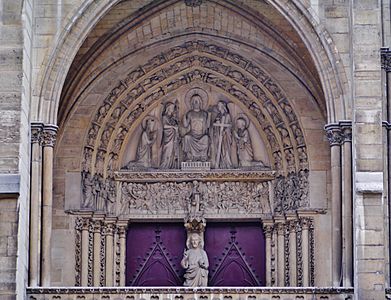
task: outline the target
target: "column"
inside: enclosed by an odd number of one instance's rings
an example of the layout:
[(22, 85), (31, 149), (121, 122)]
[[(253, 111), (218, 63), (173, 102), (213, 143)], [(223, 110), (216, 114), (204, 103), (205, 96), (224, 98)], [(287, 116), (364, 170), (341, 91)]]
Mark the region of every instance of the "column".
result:
[(290, 251), (289, 260), (289, 272), (290, 286), (293, 287), (297, 286), (297, 260), (296, 239), (296, 225), (297, 221), (295, 220), (289, 220), (288, 226), (289, 230), (289, 253)]
[(126, 245), (126, 233), (127, 225), (125, 224), (119, 224), (118, 226), (119, 230), (120, 250), (120, 285), (121, 287), (125, 286), (125, 265)]
[(41, 270), (41, 286), (50, 286), (51, 262), (51, 243), (52, 221), (52, 197), (53, 185), (52, 181), (53, 173), (53, 150), (56, 138), (57, 126), (53, 125), (45, 125), (43, 129), (42, 143), (43, 147), (43, 159), (42, 182), (42, 224), (41, 228), (42, 234), (41, 249), (42, 247)]
[(101, 266), (100, 262), (101, 244), (101, 220), (94, 220), (93, 223), (93, 285), (96, 286), (100, 286)]
[(331, 243), (332, 249), (332, 278), (333, 286), (337, 287), (341, 285), (342, 273), (341, 267), (342, 259), (342, 236), (341, 232), (342, 210), (342, 202), (341, 197), (342, 193), (341, 188), (341, 151), (340, 146), (342, 139), (341, 131), (338, 124), (331, 124), (324, 127), (327, 131), (327, 137), (330, 143), (331, 149), (331, 202), (332, 224), (332, 239)]
[(108, 222), (106, 225), (106, 252), (105, 250), (106, 258), (106, 262), (105, 260), (106, 266), (106, 272), (105, 276), (106, 280), (106, 286), (108, 287), (112, 287), (114, 282), (113, 283), (114, 275), (113, 277), (114, 271), (114, 231), (115, 227), (113, 222)]
[(310, 286), (310, 266), (309, 262), (310, 262), (309, 241), (309, 232), (310, 220), (307, 218), (300, 218), (300, 223), (302, 231), (302, 246), (303, 268), (303, 286), (306, 287)]
[(352, 287), (353, 283), (353, 246), (352, 207), (352, 167), (351, 162), (352, 158), (351, 147), (352, 134), (351, 129), (351, 122), (341, 122), (343, 142), (342, 145), (342, 197), (343, 213), (342, 223), (343, 249), (342, 259), (343, 279), (343, 286), (348, 287)]
[(81, 286), (84, 287), (88, 286), (88, 267), (89, 261), (88, 263), (89, 245), (89, 227), (90, 223), (88, 218), (83, 218), (82, 225), (82, 232), (81, 234), (82, 238), (81, 245)]
[(264, 221), (263, 226), (266, 239), (266, 246), (265, 244), (266, 250), (266, 286), (271, 286), (271, 251), (272, 253), (271, 242), (272, 235), (273, 229), (272, 222), (271, 220), (269, 221)]
[(280, 288), (281, 287), (285, 286), (285, 254), (284, 247), (285, 249), (284, 238), (285, 228), (284, 223), (280, 222), (276, 224), (277, 230), (277, 280), (277, 284)]
[(40, 282), (40, 272), (39, 268), (40, 264), (40, 224), (41, 192), (41, 180), (42, 156), (41, 139), (43, 124), (41, 123), (33, 123), (31, 126), (31, 176), (30, 199), (30, 228), (29, 245), (30, 243), (29, 252), (29, 286), (34, 287), (38, 286)]

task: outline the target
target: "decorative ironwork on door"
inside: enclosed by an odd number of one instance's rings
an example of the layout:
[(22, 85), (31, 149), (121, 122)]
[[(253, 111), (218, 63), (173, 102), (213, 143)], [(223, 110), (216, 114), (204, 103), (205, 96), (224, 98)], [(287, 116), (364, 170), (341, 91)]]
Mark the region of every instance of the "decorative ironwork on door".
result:
[[(263, 286), (265, 282), (265, 242), (260, 223), (208, 223), (205, 233), (205, 248), (210, 262), (208, 286)], [(180, 265), (186, 241), (185, 230), (182, 223), (167, 223), (155, 224), (138, 223), (130, 225), (127, 237), (127, 264), (126, 279), (127, 285), (134, 286), (182, 286), (184, 281), (183, 276), (184, 272)]]

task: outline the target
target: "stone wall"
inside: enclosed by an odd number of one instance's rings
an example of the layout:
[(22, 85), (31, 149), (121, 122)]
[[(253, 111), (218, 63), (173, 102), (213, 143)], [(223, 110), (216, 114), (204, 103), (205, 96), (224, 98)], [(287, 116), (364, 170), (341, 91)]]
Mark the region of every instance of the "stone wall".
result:
[[(31, 29), (31, 20), (24, 20), (22, 15), (23, 1), (4, 1), (0, 2), (0, 109), (1, 113), (0, 122), (0, 242), (0, 298), (5, 299), (14, 299), (17, 295), (21, 300), (24, 296), (27, 279), (28, 223), (28, 196), (29, 167), (28, 118), (29, 110), (28, 106), (29, 100), (29, 71), (25, 67), (24, 59), (25, 55), (24, 47), (29, 44), (24, 35), (23, 22)], [(25, 1), (27, 5), (30, 1)]]

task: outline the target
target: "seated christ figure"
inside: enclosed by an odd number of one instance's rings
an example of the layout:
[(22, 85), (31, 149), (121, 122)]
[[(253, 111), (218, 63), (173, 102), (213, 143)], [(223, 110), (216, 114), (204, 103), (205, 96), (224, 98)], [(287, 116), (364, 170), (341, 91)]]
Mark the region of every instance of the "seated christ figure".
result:
[(183, 120), (183, 124), (186, 130), (183, 140), (183, 152), (185, 156), (185, 161), (204, 161), (204, 162), (208, 160), (209, 144), (208, 128), (209, 126), (209, 116), (208, 112), (202, 109), (202, 98), (196, 94), (192, 96), (190, 103), (191, 103), (191, 108), (185, 115)]

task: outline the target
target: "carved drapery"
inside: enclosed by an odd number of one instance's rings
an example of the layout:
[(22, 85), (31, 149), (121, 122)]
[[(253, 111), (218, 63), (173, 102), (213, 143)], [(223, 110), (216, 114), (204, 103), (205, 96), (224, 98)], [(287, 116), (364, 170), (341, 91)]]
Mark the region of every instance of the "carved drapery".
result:
[(314, 286), (314, 270), (315, 262), (314, 260), (313, 217), (308, 216), (316, 213), (307, 211), (303, 217), (299, 211), (298, 215), (294, 215), (280, 216), (274, 219), (265, 220), (264, 225), (264, 230), (266, 237), (266, 248), (267, 258), (266, 263), (269, 265), (265, 268), (270, 272), (267, 277), (271, 286)]
[(76, 241), (75, 254), (76, 264), (75, 269), (76, 273), (75, 286), (123, 286), (125, 273), (125, 235), (127, 226), (125, 222), (110, 218), (108, 219), (101, 215), (89, 216), (77, 217), (75, 223), (75, 229)]

